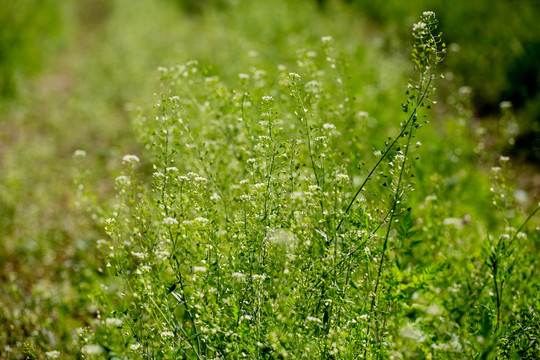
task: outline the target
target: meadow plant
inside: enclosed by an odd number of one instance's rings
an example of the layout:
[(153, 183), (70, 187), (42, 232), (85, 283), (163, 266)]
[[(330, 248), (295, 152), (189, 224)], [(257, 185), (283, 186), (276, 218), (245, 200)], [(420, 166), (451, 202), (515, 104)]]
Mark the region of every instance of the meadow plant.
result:
[[(254, 68), (238, 75), (236, 86), (230, 87), (207, 67), (194, 61), (168, 68), (159, 68), (161, 83), (152, 114), (141, 108), (135, 126), (146, 153), (122, 157), (124, 172), (116, 178), (117, 199), (103, 218), (108, 239), (103, 241), (106, 249), (106, 267), (113, 276), (94, 296), (101, 306), (93, 331), (81, 331), (84, 357), (104, 354), (126, 358), (179, 358), (202, 359), (249, 358), (333, 359), (386, 358), (402, 353), (414, 356), (437, 354), (441, 359), (463, 350), (459, 330), (440, 325), (442, 299), (424, 311), (424, 316), (414, 316), (414, 304), (419, 297), (436, 298), (434, 287), (438, 265), (419, 266), (405, 254), (411, 251), (412, 238), (418, 231), (408, 199), (415, 186), (414, 160), (422, 150), (417, 131), (428, 121), (425, 109), (432, 107), (438, 70), (445, 53), (434, 12), (425, 12), (413, 29), (412, 59), (417, 78), (407, 86), (402, 118), (396, 116), (397, 133), (378, 148), (369, 149), (363, 144), (350, 142), (349, 126), (367, 115), (358, 109), (348, 82), (348, 63), (329, 36), (322, 38), (318, 49), (299, 50), (296, 68), (279, 65), (276, 73)], [(495, 328), (502, 326), (501, 314), (511, 273), (513, 240), (523, 237), (521, 227), (497, 242), (489, 237), (487, 265), (491, 272), (496, 312)], [(505, 193), (495, 191), (497, 205)], [(143, 174), (150, 168), (151, 180)]]

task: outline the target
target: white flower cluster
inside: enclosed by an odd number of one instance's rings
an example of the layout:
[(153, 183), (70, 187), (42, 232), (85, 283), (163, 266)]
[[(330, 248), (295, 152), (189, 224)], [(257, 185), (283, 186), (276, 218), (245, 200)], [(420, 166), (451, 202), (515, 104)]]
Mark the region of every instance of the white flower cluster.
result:
[(135, 155), (127, 154), (128, 155), (124, 155), (122, 159), (123, 163), (127, 164), (131, 164), (132, 165), (140, 162), (139, 158)]
[(50, 351), (45, 353), (45, 356), (50, 359), (54, 359), (58, 358), (61, 354), (59, 351), (55, 350), (54, 351)]
[(86, 151), (82, 150), (76, 150), (73, 154), (73, 158), (78, 159), (85, 158), (87, 154), (86, 155)]
[(346, 174), (341, 174), (341, 173), (336, 175), (336, 180), (339, 182), (348, 182), (349, 180), (349, 176)]
[(164, 339), (172, 338), (174, 337), (174, 333), (170, 331), (165, 331), (161, 333), (161, 337)]
[(246, 275), (242, 273), (238, 272), (233, 272), (231, 276), (238, 281), (244, 281), (246, 279)]
[(122, 320), (117, 318), (107, 318), (105, 321), (105, 325), (109, 327), (118, 327), (122, 326)]
[(264, 274), (255, 274), (251, 276), (254, 281), (261, 281), (261, 282), (265, 280), (266, 279), (266, 275)]
[(118, 176), (115, 180), (116, 184), (121, 187), (125, 187), (129, 186), (131, 182), (129, 178), (129, 177), (122, 175), (123, 176)]
[(201, 272), (203, 273), (207, 271), (207, 268), (203, 266), (193, 266), (193, 273)]
[(95, 344), (87, 344), (82, 347), (81, 352), (85, 355), (91, 356), (92, 355), (99, 355), (103, 353), (104, 352), (104, 348), (102, 346)]
[(333, 124), (329, 123), (325, 123), (324, 125), (323, 123), (323, 128), (326, 130), (332, 130), (336, 129), (336, 126)]
[(178, 222), (175, 218), (169, 217), (167, 217), (163, 219), (162, 223), (165, 225), (170, 226), (177, 225), (178, 223)]
[(290, 80), (295, 81), (299, 81), (301, 78), (299, 74), (292, 72), (288, 74), (290, 79)]

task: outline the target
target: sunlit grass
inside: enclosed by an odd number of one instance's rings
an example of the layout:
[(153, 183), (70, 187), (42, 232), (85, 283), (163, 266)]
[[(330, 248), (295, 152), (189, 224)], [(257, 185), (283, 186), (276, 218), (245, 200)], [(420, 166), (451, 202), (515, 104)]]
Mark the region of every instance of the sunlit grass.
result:
[[(1, 125), (0, 198), (2, 266), (0, 355), (7, 358), (73, 358), (83, 353), (102, 352), (130, 354), (159, 353), (163, 345), (182, 341), (171, 321), (161, 327), (155, 348), (122, 334), (118, 325), (142, 338), (158, 328), (133, 328), (131, 322), (137, 314), (155, 324), (161, 304), (174, 304), (172, 273), (164, 268), (156, 287), (165, 297), (151, 297), (156, 304), (127, 316), (118, 310), (132, 309), (120, 294), (129, 276), (112, 270), (143, 263), (151, 247), (131, 249), (123, 267), (108, 260), (110, 236), (105, 231), (104, 219), (111, 218), (118, 190), (129, 208), (132, 188), (142, 221), (159, 229), (178, 226), (229, 259), (228, 278), (220, 281), (210, 263), (184, 255), (183, 268), (194, 285), (245, 286), (250, 290), (249, 311), (242, 307), (235, 315), (244, 340), (220, 337), (220, 346), (257, 357), (280, 353), (329, 354), (346, 327), (334, 326), (333, 338), (324, 338), (325, 311), (310, 313), (311, 300), (300, 285), (295, 295), (310, 326), (280, 319), (267, 308), (265, 314), (274, 328), (263, 336), (259, 300), (271, 286), (285, 291), (293, 285), (282, 278), (284, 270), (307, 277), (328, 272), (334, 260), (312, 260), (322, 268), (292, 267), (291, 253), (325, 257), (324, 246), (313, 249), (305, 244), (336, 236), (331, 232), (352, 196), (385, 149), (385, 141), (399, 132), (406, 87), (414, 72), (405, 43), (401, 52), (388, 52), (388, 38), (371, 27), (347, 6), (332, 4), (322, 13), (313, 2), (238, 2), (196, 13), (182, 13), (173, 1), (119, 1), (67, 6), (65, 16), (75, 16), (57, 59), (45, 61), (41, 74), (20, 82), (17, 96), (6, 108)], [(390, 233), (383, 279), (395, 278), (396, 300), (385, 298), (381, 302), (399, 301), (388, 314), (387, 333), (381, 333), (388, 354), (411, 356), (430, 353), (450, 358), (472, 356), (491, 351), (512, 352), (511, 345), (519, 339), (535, 350), (535, 332), (520, 332), (520, 327), (537, 325), (536, 244), (535, 217), (518, 237), (515, 232), (524, 219), (523, 209), (533, 205), (514, 202), (511, 181), (495, 189), (510, 200), (502, 206), (492, 206), (491, 181), (489, 175), (479, 173), (478, 156), (486, 139), (470, 131), (471, 114), (467, 96), (455, 90), (452, 103), (442, 97), (441, 113), (419, 131), (419, 138), (413, 141), (410, 173), (416, 175), (406, 203), (411, 209), (400, 214), (400, 223)], [(171, 85), (166, 79), (162, 88), (157, 67), (173, 68), (191, 59), (199, 59), (192, 82), (173, 85), (190, 132), (179, 126), (176, 164), (168, 164), (152, 146), (161, 129), (140, 123), (144, 115), (148, 125), (158, 114), (150, 108)], [(194, 195), (185, 219), (178, 218), (179, 208), (164, 217), (162, 205), (152, 204), (164, 181), (155, 172), (175, 171), (189, 180), (187, 192), (180, 196), (177, 188), (165, 188), (166, 204), (176, 205)], [(376, 209), (391, 209), (390, 182), (377, 172), (364, 196), (365, 206), (376, 220), (386, 215)], [(229, 243), (234, 236), (242, 251), (260, 250), (253, 255), (268, 278), (280, 280), (256, 287), (257, 276), (244, 283), (247, 263), (235, 263), (241, 254), (229, 255)], [(373, 280), (379, 268), (374, 260), (384, 244), (374, 240), (356, 252), (358, 264), (366, 264)], [(312, 102), (310, 107), (289, 96), (290, 73), (298, 73)], [(230, 325), (215, 322), (208, 300), (200, 300), (206, 307), (206, 321), (222, 329)], [(135, 153), (140, 160), (128, 174), (121, 158)], [(502, 288), (494, 262), (501, 262), (504, 273), (515, 263)], [(484, 168), (501, 167), (497, 155), (483, 157)], [(238, 214), (256, 214), (247, 233)], [(358, 226), (372, 226), (357, 212), (351, 221)], [(294, 328), (302, 337), (295, 340), (278, 338)], [(512, 253), (495, 251), (512, 239)], [(352, 300), (357, 308), (371, 300), (360, 297)], [(170, 259), (172, 249), (150, 255)], [(357, 282), (345, 286), (369, 286), (358, 273)], [(76, 149), (85, 149), (86, 157), (72, 158)], [(263, 258), (260, 242), (271, 244)], [(309, 128), (312, 150), (305, 149)], [(183, 104), (183, 100), (197, 98), (201, 103)], [(504, 167), (504, 176), (511, 176), (511, 164)], [(255, 330), (262, 345), (252, 344)], [(282, 268), (267, 269), (269, 263), (281, 264)], [(308, 108), (308, 123), (301, 112)], [(301, 144), (293, 141), (301, 133)], [(200, 356), (205, 345), (198, 343)], [(208, 288), (201, 293), (214, 296)]]

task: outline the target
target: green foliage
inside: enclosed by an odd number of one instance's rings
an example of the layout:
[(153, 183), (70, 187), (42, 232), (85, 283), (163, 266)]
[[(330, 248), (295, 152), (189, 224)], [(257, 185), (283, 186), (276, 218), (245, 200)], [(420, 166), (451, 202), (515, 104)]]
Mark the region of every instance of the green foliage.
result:
[(506, 0), (494, 2), (487, 0), (473, 1), (435, 1), (417, 0), (405, 2), (392, 0), (383, 2), (359, 0), (348, 1), (384, 28), (389, 30), (395, 35), (387, 35), (387, 43), (393, 47), (408, 35), (404, 30), (418, 12), (430, 8), (438, 14), (444, 34), (450, 50), (445, 69), (472, 89), (473, 103), (476, 113), (484, 117), (500, 113), (499, 104), (509, 100), (517, 110), (520, 137), (516, 143), (506, 145), (508, 151), (538, 163), (540, 123), (540, 90), (538, 86), (540, 70), (537, 59), (540, 52), (540, 26), (537, 19), (540, 14), (540, 7), (536, 0), (512, 1)]
[[(412, 61), (397, 41), (389, 48), (381, 35), (350, 6), (335, 1), (318, 8), (312, 1), (143, 1), (113, 0), (50, 5), (63, 17), (58, 28), (69, 26), (61, 55), (34, 78), (23, 78), (0, 127), (0, 225), (2, 229), (0, 265), (0, 358), (135, 358), (442, 358), (536, 357), (538, 350), (538, 246), (537, 211), (526, 218), (521, 214), (535, 206), (513, 194), (514, 161), (485, 151), (494, 137), (472, 121), (471, 93), (458, 80), (436, 80), (444, 89), (436, 99), (433, 86), (443, 48), (432, 12), (426, 12), (414, 29)], [(495, 149), (516, 140), (516, 114), (505, 106)], [(413, 19), (402, 18), (400, 27), (409, 29)], [(483, 168), (494, 166), (490, 178)]]
[(16, 94), (19, 80), (27, 75), (35, 73), (39, 70), (46, 55), (51, 52), (51, 47), (57, 46), (65, 29), (65, 17), (63, 13), (67, 8), (68, 2), (63, 4), (55, 1), (44, 1), (25, 0), (21, 1), (3, 1), (0, 5), (0, 98), (11, 97)]
[[(240, 73), (232, 88), (213, 71), (195, 61), (160, 70), (162, 84), (152, 116), (141, 110), (135, 125), (154, 169), (152, 186), (141, 183), (136, 170), (140, 163), (138, 156), (124, 155), (125, 173), (117, 178), (118, 198), (104, 221), (110, 239), (107, 265), (122, 281), (120, 298), (106, 289), (101, 296), (105, 313), (112, 314), (87, 342), (97, 343), (112, 356), (214, 358), (240, 357), (261, 358), (359, 358), (383, 358), (392, 354), (449, 356), (455, 352), (490, 354), (497, 346), (503, 322), (501, 310), (507, 306), (503, 294), (512, 276), (513, 261), (506, 234), (489, 247), (485, 262), (491, 274), (491, 283), (480, 267), (477, 281), (466, 289), (474, 293), (472, 298), (459, 291), (432, 293), (438, 282), (453, 279), (460, 290), (470, 273), (455, 273), (456, 260), (443, 258), (424, 265), (414, 259), (414, 237), (429, 233), (429, 229), (416, 229), (408, 197), (414, 183), (410, 165), (411, 149), (418, 130), (426, 121), (420, 122), (419, 109), (430, 106), (435, 73), (444, 55), (444, 45), (436, 33), (437, 23), (433, 13), (427, 11), (412, 30), (415, 39), (412, 56), (419, 78), (408, 86), (406, 102), (401, 106), (406, 115), (395, 137), (388, 138), (381, 151), (376, 151), (373, 167), (364, 168), (363, 182), (350, 181), (356, 177), (342, 160), (353, 154), (364, 159), (372, 151), (349, 140), (350, 113), (358, 113), (360, 104), (346, 99), (358, 90), (343, 85), (350, 67), (344, 55), (337, 56), (332, 38), (323, 37), (319, 47), (300, 54), (295, 73), (282, 64), (274, 74), (254, 68), (248, 73)], [(451, 314), (458, 301), (470, 301), (471, 308), (489, 309), (478, 313)], [(439, 324), (436, 314), (456, 323), (450, 329)], [(484, 345), (470, 341), (476, 335), (486, 338)], [(130, 336), (123, 341), (113, 322)], [(364, 194), (376, 178), (382, 185)], [(496, 296), (481, 295), (484, 288), (492, 288)], [(504, 200), (505, 182), (501, 182), (499, 198)], [(348, 149), (334, 150), (346, 142)], [(510, 206), (503, 202), (500, 212)], [(441, 304), (427, 307), (429, 301)]]

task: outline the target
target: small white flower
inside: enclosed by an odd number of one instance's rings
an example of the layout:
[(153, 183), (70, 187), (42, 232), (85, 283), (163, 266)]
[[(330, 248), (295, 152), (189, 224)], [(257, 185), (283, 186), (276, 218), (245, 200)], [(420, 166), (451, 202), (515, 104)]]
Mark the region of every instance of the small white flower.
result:
[(303, 199), (305, 197), (305, 193), (301, 191), (296, 191), (291, 193), (291, 199)]
[(321, 319), (315, 317), (309, 316), (306, 319), (306, 321), (313, 322), (322, 323)]
[(469, 86), (462, 86), (458, 89), (458, 93), (463, 96), (470, 95), (472, 92), (472, 88)]
[(253, 187), (253, 188), (258, 190), (261, 189), (265, 188), (266, 185), (263, 183), (256, 183), (258, 184), (254, 184)]
[(321, 38), (322, 42), (324, 43), (328, 43), (332, 41), (333, 40), (331, 36), (325, 36)]
[(266, 275), (262, 274), (254, 274), (253, 276), (252, 274), (252, 279), (255, 280), (260, 281), (264, 281), (266, 279)]
[(237, 76), (242, 80), (249, 80), (249, 75), (244, 73), (241, 73)]
[(209, 220), (203, 217), (199, 217), (195, 219), (194, 220), (194, 221), (199, 223), (204, 224), (209, 222)]
[(289, 229), (279, 228), (273, 228), (269, 229), (265, 240), (269, 243), (279, 245), (288, 248), (292, 248), (296, 246), (297, 240), (296, 236)]
[(87, 154), (86, 151), (82, 150), (76, 150), (73, 154), (73, 158), (79, 159), (81, 158), (85, 158)]
[(290, 73), (289, 74), (289, 78), (290, 76), (291, 80), (300, 80), (301, 78), (299, 74), (292, 72)]
[(103, 353), (104, 351), (103, 347), (99, 346), (101, 345), (93, 344), (87, 344), (82, 347), (81, 352), (86, 355), (98, 355)]
[(172, 172), (176, 173), (178, 172), (178, 168), (174, 167), (168, 167), (166, 168), (167, 172)]
[(154, 172), (153, 175), (154, 178), (157, 179), (161, 179), (165, 178), (165, 175), (161, 172)]
[(263, 96), (262, 98), (263, 102), (267, 102), (267, 103), (272, 101), (274, 100), (272, 96)]
[(132, 251), (131, 254), (135, 257), (140, 259), (144, 259), (146, 258), (146, 254), (140, 252), (136, 252)]
[(130, 344), (130, 349), (135, 351), (141, 348), (141, 344), (139, 343), (132, 343), (134, 344)]
[(323, 128), (327, 130), (332, 130), (336, 129), (336, 126), (333, 124), (329, 123), (325, 123), (324, 125), (323, 123)]
[(502, 101), (499, 105), (501, 109), (502, 110), (506, 110), (511, 109), (513, 105), (511, 101)]
[(505, 156), (501, 156), (499, 160), (502, 162), (507, 162), (511, 159), (509, 157)]
[(427, 27), (426, 23), (422, 22), (418, 22), (413, 25), (413, 30), (414, 32), (418, 32), (419, 34), (423, 34), (426, 32), (427, 28)]
[(170, 255), (170, 252), (167, 250), (156, 250), (155, 253), (156, 256), (159, 260), (164, 261), (168, 259)]
[(106, 326), (113, 327), (118, 327), (122, 326), (122, 320), (117, 318), (107, 318), (105, 321)]
[(318, 94), (320, 91), (320, 85), (318, 81), (314, 80), (310, 81), (305, 84), (305, 90), (314, 94)]
[(193, 271), (194, 273), (201, 272), (203, 273), (207, 271), (207, 268), (203, 266), (193, 266)]
[(174, 333), (169, 331), (164, 331), (166, 332), (162, 332), (161, 335), (162, 338), (165, 339), (174, 337)]
[(115, 180), (115, 181), (118, 186), (125, 187), (129, 186), (131, 182), (129, 178), (129, 177), (122, 175), (123, 176), (118, 176)]
[(337, 180), (340, 181), (346, 182), (349, 181), (349, 176), (345, 174), (337, 174), (336, 177)]
[(258, 136), (258, 138), (261, 142), (268, 141), (268, 142), (272, 140), (271, 139), (270, 137), (265, 135), (260, 135), (262, 136)]
[(314, 185), (309, 185), (308, 188), (310, 192), (316, 192), (322, 189), (321, 188), (321, 187), (317, 185), (313, 184)]
[(162, 223), (165, 225), (171, 226), (179, 224), (178, 223), (178, 222), (175, 218), (169, 217), (163, 219)]
[(231, 276), (238, 281), (244, 281), (246, 279), (246, 275), (242, 273), (238, 272), (233, 272)]
[(461, 229), (463, 226), (463, 220), (460, 218), (455, 218), (451, 217), (453, 218), (446, 218), (443, 220), (443, 224), (447, 226), (453, 226), (457, 228), (457, 229)]
[(365, 118), (369, 117), (369, 113), (365, 111), (361, 111), (357, 113), (358, 117)]
[(122, 161), (125, 163), (131, 164), (138, 163), (140, 162), (139, 158), (135, 155), (128, 154), (123, 156)]
[(241, 195), (239, 198), (240, 201), (247, 202), (251, 201), (251, 196), (247, 195), (243, 194), (245, 195)]
[(241, 322), (243, 320), (248, 320), (248, 321), (252, 319), (252, 316), (250, 315), (242, 315), (240, 318)]
[(52, 351), (50, 351), (45, 353), (46, 357), (51, 359), (55, 359), (59, 357), (60, 356), (60, 352), (56, 350)]

